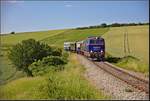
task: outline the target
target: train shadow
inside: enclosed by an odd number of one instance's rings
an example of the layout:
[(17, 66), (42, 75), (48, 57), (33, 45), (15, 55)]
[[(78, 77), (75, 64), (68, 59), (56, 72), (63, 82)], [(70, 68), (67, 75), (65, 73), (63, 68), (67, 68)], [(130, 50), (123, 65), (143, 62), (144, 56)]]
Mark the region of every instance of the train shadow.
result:
[(116, 63), (122, 58), (118, 57), (111, 57), (109, 56), (105, 58), (105, 61), (112, 63)]
[(98, 60), (95, 58), (91, 59), (93, 58), (88, 58), (89, 60), (97, 62), (105, 62), (106, 61), (112, 63), (116, 63), (122, 58), (118, 57), (107, 57), (103, 60)]

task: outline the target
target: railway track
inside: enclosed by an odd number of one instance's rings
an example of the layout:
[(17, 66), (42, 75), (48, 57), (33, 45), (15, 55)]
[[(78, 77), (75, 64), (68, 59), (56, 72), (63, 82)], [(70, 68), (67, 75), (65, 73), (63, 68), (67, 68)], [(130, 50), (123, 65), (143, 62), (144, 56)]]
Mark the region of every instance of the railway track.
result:
[(147, 93), (148, 95), (149, 93), (149, 81), (147, 81), (145, 80), (130, 74), (130, 73), (124, 71), (120, 69), (115, 67), (107, 62), (97, 62), (93, 61), (95, 62), (91, 61), (100, 68), (112, 75), (121, 80), (134, 87), (135, 88), (136, 88)]

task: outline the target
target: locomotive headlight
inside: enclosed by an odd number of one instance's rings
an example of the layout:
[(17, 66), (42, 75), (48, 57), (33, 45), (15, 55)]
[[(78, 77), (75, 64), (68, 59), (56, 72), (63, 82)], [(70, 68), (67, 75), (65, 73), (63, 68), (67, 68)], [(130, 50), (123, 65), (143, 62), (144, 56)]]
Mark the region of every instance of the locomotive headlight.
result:
[(90, 52), (92, 53), (94, 51), (91, 50)]
[(103, 51), (104, 50), (101, 50), (101, 54)]

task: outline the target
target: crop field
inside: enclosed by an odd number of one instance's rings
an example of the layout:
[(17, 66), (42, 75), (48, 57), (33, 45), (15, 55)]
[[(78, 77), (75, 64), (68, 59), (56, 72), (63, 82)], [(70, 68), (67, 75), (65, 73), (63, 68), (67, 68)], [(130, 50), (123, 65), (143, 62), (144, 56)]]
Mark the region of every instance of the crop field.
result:
[(17, 43), (22, 41), (23, 40), (29, 39), (30, 38), (34, 38), (36, 40), (40, 40), (47, 37), (51, 37), (51, 36), (59, 34), (65, 31), (66, 30), (51, 30), (49, 31), (45, 31), (33, 32), (29, 32), (19, 33), (13, 34), (9, 35), (11, 34), (7, 35), (1, 36), (1, 44), (5, 46), (7, 45), (8, 46), (13, 45)]
[[(14, 67), (10, 64), (10, 62), (7, 58), (7, 51), (9, 47), (10, 46), (15, 44), (21, 41), (26, 39), (33, 38), (49, 44), (49, 45), (53, 45), (58, 47), (63, 48), (63, 43), (66, 41), (79, 41), (84, 39), (88, 37), (89, 36), (101, 36), (105, 38), (106, 44), (106, 51), (113, 56), (118, 57), (116, 56), (120, 57), (124, 56), (123, 35), (125, 31), (125, 28), (123, 27), (113, 27), (111, 28), (101, 28), (78, 30), (73, 29), (57, 30), (47, 31), (33, 32), (29, 32), (11, 35), (7, 35), (1, 36), (1, 45), (4, 47), (1, 47), (1, 54), (3, 54), (0, 58), (1, 62), (1, 66), (0, 70), (1, 74), (0, 80), (2, 81), (5, 80), (11, 76), (15, 71)], [(141, 61), (146, 63), (147, 65), (149, 60), (149, 55), (149, 31), (148, 27), (150, 26), (128, 26), (130, 27), (126, 27), (126, 28), (128, 32), (129, 44), (131, 52), (130, 55), (131, 55), (140, 59)]]
[(100, 36), (107, 32), (109, 29), (107, 28), (94, 28), (96, 29), (91, 29), (77, 30), (70, 30), (66, 31), (63, 33), (56, 35), (54, 35), (54, 36), (43, 39), (42, 41), (47, 43), (51, 45), (56, 45), (54, 46), (61, 47), (62, 49), (64, 42), (69, 41), (78, 41), (83, 40), (88, 37), (91, 36)]
[(149, 26), (145, 25), (146, 26), (136, 26), (120, 27), (116, 27), (110, 28), (110, 30), (102, 36), (105, 38), (106, 44), (106, 51), (110, 54), (117, 57), (117, 56), (119, 57), (123, 57), (125, 55), (124, 52), (124, 38), (125, 28), (127, 29), (128, 35), (129, 44), (130, 52), (128, 55), (131, 55), (135, 57), (140, 59), (141, 61), (146, 63), (147, 65), (149, 61)]
[(16, 74), (20, 76), (21, 75), (20, 72), (15, 74), (16, 71), (15, 68), (10, 62), (7, 57), (8, 48), (16, 44), (21, 41), (26, 39), (33, 38), (49, 44), (49, 45), (53, 45), (58, 47), (63, 48), (63, 42), (68, 41), (76, 41), (84, 39), (89, 36), (93, 35), (94, 36), (101, 35), (108, 31), (108, 28), (96, 28), (98, 29), (94, 29), (76, 30), (56, 30), (48, 31), (38, 32), (34, 32), (20, 33), (12, 35), (7, 35), (1, 36), (1, 46), (2, 44), (1, 50), (1, 54), (3, 54), (0, 58), (1, 62), (0, 67), (1, 65), (0, 70), (1, 74), (0, 81), (2, 82), (14, 75), (16, 75)]
[[(130, 54), (128, 54), (140, 59), (144, 64), (144, 69), (139, 71), (141, 71), (148, 72), (149, 58), (149, 26), (145, 25), (143, 26), (137, 26), (119, 27), (103, 28), (85, 29), (80, 30), (82, 29), (74, 30), (76, 29), (53, 30), (49, 31), (31, 32), (19, 33), (12, 35), (5, 35), (1, 36), (1, 42), (0, 63), (0, 83), (4, 83), (2, 82), (7, 81), (11, 82), (4, 85), (0, 86), (0, 91), (3, 90), (0, 93), (0, 98), (11, 99), (22, 99), (27, 98), (40, 99), (49, 98), (49, 96), (45, 94), (48, 92), (41, 92), (40, 89), (45, 89), (47, 88), (42, 88), (41, 85), (36, 85), (37, 83), (41, 84), (41, 81), (44, 81), (43, 77), (39, 77), (33, 78), (24, 77), (26, 75), (19, 71), (16, 71), (15, 67), (12, 65), (7, 56), (8, 49), (13, 45), (14, 45), (23, 40), (31, 38), (35, 39), (48, 44), (52, 46), (56, 46), (62, 48), (65, 41), (79, 41), (84, 39), (90, 36), (101, 36), (105, 38), (106, 46), (106, 52), (110, 54), (115, 57), (123, 57), (124, 55), (124, 36), (125, 28), (127, 29), (128, 33), (130, 52), (131, 50)], [(75, 60), (75, 55), (72, 55), (72, 57), (70, 61), (71, 63), (67, 65), (67, 70), (63, 71), (62, 74), (57, 75), (60, 81), (65, 80), (61, 82), (66, 82), (66, 74), (68, 77), (68, 79), (71, 85), (75, 85), (74, 82), (77, 81), (77, 77), (79, 77), (79, 83), (75, 83), (79, 86), (78, 91), (82, 94), (80, 89), (83, 87), (87, 90), (87, 94), (85, 91), (85, 94), (90, 95), (92, 90), (94, 95), (88, 97), (90, 97), (103, 99), (107, 98), (105, 96), (100, 94), (100, 95), (93, 89), (88, 85), (86, 85), (88, 81), (80, 80), (83, 79), (80, 75), (82, 70), (79, 69), (83, 68), (78, 64), (76, 58)], [(129, 65), (131, 70), (133, 69), (137, 70), (136, 66), (138, 61), (135, 61), (131, 59), (132, 61), (127, 64), (123, 61), (118, 64), (118, 66), (122, 66), (127, 67), (125, 66)], [(67, 96), (70, 97), (68, 89), (72, 91), (73, 94), (74, 92), (71, 88), (72, 86), (69, 88), (67, 83), (63, 85), (65, 88), (64, 90), (68, 91)], [(143, 63), (142, 65), (139, 63), (141, 67), (139, 68), (142, 69), (143, 67)], [(57, 97), (55, 95), (50, 98), (54, 97)], [(72, 68), (73, 69), (68, 69), (68, 68)], [(45, 82), (42, 83), (45, 85)], [(76, 67), (80, 67), (80, 68), (76, 68)], [(57, 81), (54, 83), (58, 83)], [(16, 79), (17, 77), (17, 80), (13, 80)], [(17, 89), (16, 87), (17, 84)], [(81, 88), (79, 87), (82, 86)]]

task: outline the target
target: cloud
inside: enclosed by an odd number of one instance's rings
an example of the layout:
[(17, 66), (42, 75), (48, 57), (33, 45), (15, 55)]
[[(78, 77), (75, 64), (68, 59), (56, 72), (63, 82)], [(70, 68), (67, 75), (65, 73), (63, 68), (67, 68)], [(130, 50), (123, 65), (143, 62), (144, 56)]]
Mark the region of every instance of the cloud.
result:
[(14, 4), (17, 3), (23, 3), (25, 1), (13, 0), (10, 0), (6, 1), (6, 2)]
[(70, 4), (66, 4), (65, 7), (72, 7), (72, 5)]

